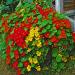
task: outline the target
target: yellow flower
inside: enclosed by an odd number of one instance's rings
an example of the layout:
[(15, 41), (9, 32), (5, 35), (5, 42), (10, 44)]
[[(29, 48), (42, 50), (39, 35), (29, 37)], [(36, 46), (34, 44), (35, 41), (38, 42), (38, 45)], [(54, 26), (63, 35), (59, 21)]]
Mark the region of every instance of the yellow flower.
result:
[(34, 58), (30, 57), (29, 60), (30, 63), (33, 64), (31, 63), (37, 64), (38, 62), (37, 58)]
[(29, 37), (33, 38), (34, 36), (34, 34), (32, 33), (28, 35), (30, 36)]
[(58, 55), (62, 57), (62, 55), (60, 54)]
[(33, 39), (33, 38), (28, 36), (26, 39), (26, 42), (34, 40)]
[(32, 40), (34, 36), (34, 28), (31, 28), (30, 32), (26, 39), (27, 43), (29, 41), (33, 41)]
[(65, 62), (67, 62), (68, 61), (66, 57), (62, 57), (62, 61)]
[(30, 34), (35, 32), (34, 27), (31, 27), (30, 32)]
[(29, 71), (31, 71), (31, 66), (29, 64), (27, 67), (28, 72)]
[(38, 37), (39, 35), (39, 33), (35, 33), (35, 37)]
[(42, 45), (41, 44), (37, 44), (37, 47), (42, 47)]
[(35, 64), (39, 63), (38, 62), (37, 58), (33, 58), (33, 63)]
[(39, 31), (38, 27), (35, 27), (35, 37), (38, 37), (39, 35), (38, 29)]
[(29, 60), (29, 61), (32, 65), (33, 62), (33, 58), (30, 57)]
[(37, 66), (36, 69), (37, 71), (41, 71), (41, 67), (39, 66)]
[(38, 51), (36, 52), (37, 56), (41, 56), (41, 52)]
[(41, 38), (38, 37), (36, 38), (35, 39), (35, 40), (39, 40)]
[(35, 30), (35, 36), (38, 37), (39, 36), (39, 32)]
[(31, 50), (32, 49), (28, 48), (27, 52), (30, 52)]
[(38, 40), (37, 44), (36, 42), (37, 47), (41, 47), (42, 45), (40, 41)]
[(72, 60), (75, 60), (75, 56), (70, 56), (71, 61)]
[(29, 38), (29, 41), (32, 41), (33, 39), (34, 38)]
[(20, 12), (23, 12), (24, 10), (25, 9), (21, 9)]
[(25, 40), (26, 43), (28, 43), (28, 40)]

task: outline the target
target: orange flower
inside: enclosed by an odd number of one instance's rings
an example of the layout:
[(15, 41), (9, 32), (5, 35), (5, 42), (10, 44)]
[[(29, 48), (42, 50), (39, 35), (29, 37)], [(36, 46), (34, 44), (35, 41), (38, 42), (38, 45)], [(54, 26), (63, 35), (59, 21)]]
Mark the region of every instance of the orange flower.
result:
[(11, 60), (10, 56), (8, 56), (10, 55), (6, 56), (6, 64), (10, 64)]
[(50, 40), (51, 42), (56, 43), (59, 41), (56, 36), (53, 36)]
[(64, 29), (62, 29), (61, 32), (60, 36), (58, 37), (59, 39), (66, 38), (66, 33)]

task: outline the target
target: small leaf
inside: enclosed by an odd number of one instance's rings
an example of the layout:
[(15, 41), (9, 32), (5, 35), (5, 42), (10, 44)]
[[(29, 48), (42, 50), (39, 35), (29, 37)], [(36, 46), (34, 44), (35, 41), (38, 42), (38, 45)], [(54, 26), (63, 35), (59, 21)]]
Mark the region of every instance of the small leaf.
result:
[(47, 22), (49, 21), (45, 20), (41, 23), (42, 27), (43, 27), (47, 25), (49, 23)]
[(57, 62), (55, 61), (52, 62), (52, 67), (53, 69), (57, 69)]
[(22, 48), (19, 48), (19, 53), (22, 53), (23, 52)]
[(27, 72), (26, 68), (23, 68), (21, 72), (23, 74), (25, 74), (26, 70)]
[(52, 56), (55, 57), (58, 55), (58, 49), (53, 49), (52, 52)]
[(26, 56), (25, 58), (24, 56), (22, 59), (21, 57), (21, 62), (23, 62), (27, 60)]
[(10, 4), (13, 3), (13, 0), (6, 0), (6, 4)]
[(0, 51), (6, 48), (6, 42), (1, 42), (0, 45)]
[(42, 15), (39, 15), (37, 16), (39, 20), (40, 19), (42, 18)]
[(21, 61), (18, 65), (18, 67), (23, 67), (23, 63)]
[(59, 36), (61, 32), (62, 31), (58, 30), (57, 29), (56, 36)]
[(27, 18), (28, 15), (26, 14), (24, 14), (23, 21)]
[(49, 19), (52, 19), (52, 14), (49, 14), (48, 18), (49, 16)]
[(45, 29), (43, 29), (41, 33), (46, 33), (48, 31)]
[(52, 20), (49, 20), (49, 24), (52, 24)]
[(52, 42), (49, 41), (48, 44), (51, 45), (52, 45)]
[(36, 24), (41, 25), (41, 21), (37, 21), (39, 22)]
[(4, 14), (1, 16), (5, 17), (9, 15), (8, 14)]
[(1, 58), (2, 57), (4, 59), (6, 59), (6, 54), (2, 54)]
[(63, 63), (58, 63), (58, 68), (63, 69), (64, 69), (65, 64)]
[(11, 59), (14, 58), (14, 53), (12, 51), (10, 54)]
[(2, 20), (0, 20), (0, 26), (2, 26)]
[(56, 60), (57, 62), (61, 62), (62, 61), (62, 57), (59, 55), (57, 55)]
[(35, 67), (35, 64), (31, 64), (31, 67)]
[(47, 25), (46, 28), (46, 29), (50, 29), (51, 27), (51, 25)]

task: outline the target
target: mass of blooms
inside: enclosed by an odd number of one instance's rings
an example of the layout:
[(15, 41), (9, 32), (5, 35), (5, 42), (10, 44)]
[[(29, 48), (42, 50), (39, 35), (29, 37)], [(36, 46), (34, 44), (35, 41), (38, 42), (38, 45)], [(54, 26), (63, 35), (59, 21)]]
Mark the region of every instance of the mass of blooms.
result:
[(71, 28), (71, 24), (69, 20), (65, 18), (63, 14), (60, 14), (56, 12), (53, 8), (49, 7), (44, 7), (38, 4), (30, 3), (24, 3), (24, 4), (17, 8), (15, 12), (11, 14), (7, 14), (3, 15), (1, 20), (0, 21), (0, 28), (1, 36), (4, 36), (3, 39), (4, 42), (1, 43), (0, 50), (3, 52), (2, 57), (5, 59), (6, 63), (16, 70), (17, 74), (18, 75), (25, 74), (28, 70), (28, 72), (33, 70), (37, 71), (41, 71), (44, 65), (45, 65), (44, 62), (45, 62), (47, 58), (46, 57), (48, 54), (48, 52), (51, 52), (51, 60), (47, 60), (51, 62), (51, 63), (47, 65), (51, 65), (51, 68), (54, 70), (60, 70), (64, 69), (65, 66), (67, 62), (69, 62), (73, 57), (74, 56), (70, 56), (70, 50), (71, 52), (74, 47), (75, 39), (75, 32), (72, 32)]

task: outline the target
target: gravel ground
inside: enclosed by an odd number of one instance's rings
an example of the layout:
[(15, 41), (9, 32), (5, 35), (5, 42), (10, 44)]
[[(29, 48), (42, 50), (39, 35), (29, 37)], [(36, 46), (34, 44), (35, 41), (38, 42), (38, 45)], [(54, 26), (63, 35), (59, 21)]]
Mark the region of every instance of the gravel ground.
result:
[[(15, 71), (10, 69), (9, 71), (9, 68), (0, 57), (0, 75), (17, 75)], [(43, 71), (45, 72), (36, 73), (32, 72), (34, 73), (24, 74), (27, 75), (48, 75), (46, 74), (51, 75), (75, 75), (75, 69), (70, 70), (62, 71), (63, 72), (59, 73), (54, 74), (56, 73), (47, 72)]]

